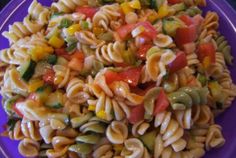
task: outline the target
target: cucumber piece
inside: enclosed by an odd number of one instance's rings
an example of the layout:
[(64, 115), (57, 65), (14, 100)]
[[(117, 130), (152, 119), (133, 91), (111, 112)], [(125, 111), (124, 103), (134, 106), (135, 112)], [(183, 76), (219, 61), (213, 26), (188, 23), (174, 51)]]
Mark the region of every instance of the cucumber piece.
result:
[(86, 155), (92, 152), (93, 148), (93, 145), (92, 144), (78, 143), (77, 144), (71, 145), (68, 149), (68, 150), (82, 155)]
[(52, 54), (48, 56), (47, 62), (50, 64), (55, 65), (57, 62), (57, 56), (53, 54)]
[(163, 20), (163, 31), (164, 33), (173, 37), (175, 36), (176, 32), (177, 29), (182, 26), (182, 23), (178, 20), (172, 17), (164, 19)]
[(7, 99), (4, 103), (4, 109), (8, 116), (12, 116), (14, 113), (12, 109), (13, 106), (17, 100), (18, 99), (21, 97), (18, 95), (17, 95), (9, 99)]
[(148, 149), (149, 151), (153, 152), (154, 149), (155, 139), (157, 132), (156, 130), (150, 132), (143, 134), (145, 135), (140, 136), (140, 138), (143, 143)]
[(171, 6), (171, 8), (175, 10), (177, 12), (183, 11), (187, 9), (186, 5), (184, 4), (186, 3), (178, 3), (176, 4)]
[(26, 80), (24, 81), (29, 81), (32, 76), (33, 76), (35, 69), (35, 68), (37, 64), (35, 61), (31, 60), (25, 63), (19, 67), (19, 71), (22, 79)]
[(55, 92), (50, 94), (46, 101), (46, 106), (54, 109), (59, 109), (63, 107), (63, 93), (59, 92), (61, 91), (57, 91)]
[(164, 0), (151, 0), (150, 3), (150, 8), (153, 9), (158, 10), (160, 7), (164, 2)]

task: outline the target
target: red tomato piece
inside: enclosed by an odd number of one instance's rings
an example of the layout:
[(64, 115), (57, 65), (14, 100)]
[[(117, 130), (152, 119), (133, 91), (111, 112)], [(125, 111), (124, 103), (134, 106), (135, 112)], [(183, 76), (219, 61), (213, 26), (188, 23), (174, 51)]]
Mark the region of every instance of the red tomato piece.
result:
[(133, 86), (137, 86), (140, 78), (141, 72), (141, 67), (137, 67), (135, 68), (131, 68), (125, 71), (119, 73), (119, 75), (121, 79), (121, 80), (126, 82), (130, 85)]
[(210, 63), (214, 63), (215, 61), (215, 57), (216, 51), (214, 45), (211, 43), (202, 43), (204, 44), (200, 44), (198, 47), (198, 53), (197, 51), (198, 59), (201, 61), (199, 62), (203, 62), (203, 60), (207, 57), (209, 57), (210, 61)]
[(135, 28), (136, 24), (126, 24), (128, 25), (124, 25), (117, 29), (116, 32), (119, 36), (121, 40), (125, 40), (130, 34), (133, 29)]
[(43, 76), (43, 81), (48, 84), (53, 85), (54, 84), (55, 72), (51, 69), (47, 69), (45, 74)]
[(171, 73), (173, 73), (185, 67), (186, 65), (187, 67), (187, 59), (185, 53), (181, 51), (182, 52), (177, 53), (176, 57), (174, 61), (168, 65), (169, 71)]
[(173, 5), (174, 4), (181, 3), (183, 1), (181, 0), (168, 0), (168, 3)]
[(193, 18), (192, 18), (195, 25), (198, 27), (200, 26), (204, 19), (200, 14), (195, 15)]
[(139, 105), (135, 106), (135, 107), (131, 109), (130, 117), (128, 119), (131, 124), (134, 124), (144, 119), (144, 111), (145, 113), (144, 105)]
[(162, 89), (157, 97), (157, 98), (154, 109), (154, 116), (161, 112), (165, 111), (168, 107), (169, 106), (169, 102), (168, 98), (165, 93), (163, 89)]
[(137, 53), (137, 56), (139, 59), (146, 60), (146, 55), (147, 51), (153, 46), (150, 44), (145, 44), (143, 45), (139, 48), (139, 49)]
[(55, 49), (55, 53), (57, 56), (61, 56), (68, 60), (70, 60), (71, 57), (70, 56), (68, 53), (69, 52), (66, 52), (65, 48), (58, 48), (60, 49)]
[(115, 81), (120, 81), (121, 79), (118, 73), (113, 71), (108, 71), (104, 74), (105, 76), (106, 82), (108, 85)]
[(152, 39), (150, 39), (147, 35), (143, 34), (141, 34), (135, 38), (135, 44), (139, 49), (142, 45), (151, 44), (152, 43)]
[(157, 31), (156, 30), (150, 22), (146, 21), (145, 22), (141, 22), (137, 23), (136, 27), (137, 26), (141, 26), (140, 25), (144, 27), (145, 29), (145, 31), (141, 34), (144, 35), (150, 38), (151, 39), (155, 39), (157, 34)]
[(190, 16), (186, 15), (181, 15), (179, 18), (180, 20), (184, 22), (187, 26), (189, 26), (193, 24), (194, 24), (194, 22), (192, 18)]
[(197, 37), (197, 30), (195, 25), (191, 25), (191, 26), (180, 28), (178, 28), (176, 32), (175, 41), (178, 47), (182, 48), (184, 44), (190, 43), (195, 41)]
[(98, 8), (90, 7), (78, 7), (77, 6), (76, 11), (85, 15), (87, 15), (85, 16), (92, 19), (95, 14), (98, 10)]
[(85, 58), (84, 54), (81, 52), (77, 51), (71, 55), (71, 59), (75, 58), (82, 62), (84, 62), (84, 58)]

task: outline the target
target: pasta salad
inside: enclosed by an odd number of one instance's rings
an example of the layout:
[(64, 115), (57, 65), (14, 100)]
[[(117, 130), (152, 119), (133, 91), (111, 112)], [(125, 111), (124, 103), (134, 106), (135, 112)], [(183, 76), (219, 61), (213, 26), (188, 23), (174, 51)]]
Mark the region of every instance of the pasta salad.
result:
[(214, 118), (226, 109), (230, 107), (236, 95), (236, 86), (233, 82), (227, 65), (232, 65), (233, 58), (231, 54), (231, 48), (226, 39), (218, 30), (219, 26), (219, 17), (216, 12), (210, 11), (203, 15), (202, 7), (207, 5), (206, 0), (58, 0), (53, 2), (50, 7), (42, 6), (37, 0), (33, 0), (28, 9), (28, 15), (20, 22), (13, 23), (2, 35), (9, 40), (9, 47), (0, 51), (0, 90), (2, 97), (2, 106), (8, 116), (8, 121), (5, 126), (5, 130), (1, 135), (20, 141), (18, 147), (19, 153), (25, 157), (74, 158), (201, 158), (208, 150), (222, 146), (225, 142), (221, 126), (215, 123)]

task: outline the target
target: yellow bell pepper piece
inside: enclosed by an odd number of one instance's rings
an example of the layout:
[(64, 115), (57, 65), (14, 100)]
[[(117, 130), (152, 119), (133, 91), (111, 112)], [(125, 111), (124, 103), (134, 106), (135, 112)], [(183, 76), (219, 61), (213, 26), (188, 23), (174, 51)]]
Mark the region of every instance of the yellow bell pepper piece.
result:
[(166, 17), (169, 13), (169, 8), (167, 4), (163, 4), (159, 9), (157, 15), (158, 18), (162, 18)]
[(45, 84), (44, 83), (42, 80), (38, 79), (32, 79), (34, 80), (30, 80), (29, 83), (28, 89), (29, 93), (34, 92), (40, 87), (41, 87)]
[(97, 111), (96, 116), (102, 119), (106, 120), (107, 116), (106, 117), (106, 112), (102, 110), (98, 112)]
[(134, 10), (135, 9), (131, 8), (129, 2), (124, 2), (120, 5), (122, 9), (122, 12), (123, 10), (124, 14), (128, 14), (129, 12), (133, 12)]
[(134, 9), (141, 9), (141, 5), (139, 0), (131, 0), (133, 1), (129, 2), (130, 7)]
[(158, 17), (157, 13), (153, 13), (148, 16), (148, 21), (152, 23), (153, 22), (158, 19)]
[(105, 32), (105, 30), (103, 28), (99, 27), (95, 27), (93, 28), (93, 32), (95, 35), (99, 35)]
[(46, 47), (37, 46), (33, 47), (31, 50), (30, 48), (28, 52), (31, 56), (32, 60), (37, 61), (38, 61), (45, 58), (54, 51), (52, 47)]
[(208, 69), (211, 64), (211, 60), (210, 57), (205, 57), (202, 62), (203, 67), (206, 69)]
[(75, 25), (71, 25), (68, 29), (67, 27), (67, 33), (68, 31), (69, 35), (74, 35), (74, 33), (80, 30), (81, 30), (80, 24), (73, 24)]
[(52, 36), (49, 40), (49, 42), (48, 40), (49, 44), (55, 48), (61, 48), (64, 44), (64, 40), (56, 36)]
[(95, 111), (96, 108), (95, 105), (89, 105), (88, 108), (89, 111)]

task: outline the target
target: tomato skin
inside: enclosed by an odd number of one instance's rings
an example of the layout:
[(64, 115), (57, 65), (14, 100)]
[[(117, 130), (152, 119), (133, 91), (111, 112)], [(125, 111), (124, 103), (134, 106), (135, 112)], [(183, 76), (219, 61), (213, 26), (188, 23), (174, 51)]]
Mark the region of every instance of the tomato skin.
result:
[(127, 83), (132, 86), (137, 86), (141, 73), (141, 68), (139, 67), (137, 68), (130, 68), (122, 72), (116, 73), (118, 72), (108, 71), (104, 74), (105, 76), (106, 82), (108, 85), (115, 81), (123, 81)]
[(163, 89), (162, 89), (157, 97), (157, 98), (154, 109), (154, 113), (153, 113), (155, 117), (158, 113), (165, 111), (168, 107), (169, 105), (169, 101), (168, 98), (165, 93)]
[(116, 30), (116, 32), (119, 36), (121, 40), (126, 40), (128, 36), (129, 36), (133, 29), (139, 26), (141, 26), (145, 27), (145, 31), (141, 34), (144, 36), (149, 37), (147, 38), (152, 39), (156, 38), (157, 31), (156, 30), (152, 25), (150, 22), (144, 21), (146, 22), (140, 22), (136, 24), (127, 24), (122, 26)]
[(192, 18), (190, 16), (186, 15), (181, 15), (179, 18), (180, 20), (184, 22), (187, 26), (189, 26), (193, 24), (194, 24), (194, 22)]
[(209, 57), (210, 61), (210, 63), (215, 63), (215, 57), (216, 59), (215, 54), (217, 53), (215, 53), (216, 51), (214, 45), (211, 43), (202, 43), (204, 44), (200, 44), (198, 47), (198, 52), (197, 50), (198, 60), (199, 58), (200, 62), (204, 62), (202, 61), (207, 57)]
[(155, 39), (157, 34), (157, 31), (156, 30), (150, 22), (146, 21), (145, 22), (141, 22), (137, 23), (136, 27), (139, 26), (143, 26), (145, 29), (145, 31), (141, 34), (148, 37), (151, 39)]
[(138, 105), (131, 109), (130, 117), (128, 119), (131, 124), (134, 124), (144, 119), (144, 111), (145, 113), (144, 105), (142, 104), (140, 105)]
[(121, 79), (118, 73), (113, 71), (108, 71), (104, 74), (106, 81), (106, 82), (108, 85), (114, 82), (115, 81), (120, 81)]
[(55, 73), (52, 69), (47, 69), (45, 74), (43, 76), (43, 81), (48, 84), (51, 85), (55, 84), (54, 83)]
[(133, 86), (137, 86), (138, 84), (141, 73), (141, 67), (136, 67), (138, 68), (131, 68), (125, 71), (119, 73), (119, 75), (121, 79), (121, 80), (126, 82), (130, 85)]
[(168, 0), (168, 3), (173, 5), (174, 4), (181, 3), (183, 1), (181, 0)]
[(137, 57), (142, 60), (146, 60), (146, 55), (147, 51), (153, 46), (150, 44), (145, 44), (143, 45), (139, 48), (139, 49), (137, 53)]
[(76, 9), (76, 13), (77, 12), (87, 15), (85, 16), (92, 19), (95, 14), (98, 10), (98, 8), (90, 7), (77, 7)]
[(199, 27), (203, 21), (205, 19), (200, 15), (198, 14), (196, 15), (192, 18), (194, 23), (196, 26), (197, 27)]
[(184, 44), (190, 43), (195, 41), (197, 38), (197, 30), (195, 25), (189, 25), (191, 26), (180, 28), (178, 28), (176, 32), (175, 41), (178, 47), (182, 48)]
[(124, 25), (117, 29), (116, 32), (119, 36), (121, 40), (123, 40), (127, 39), (127, 38), (130, 34), (133, 29), (134, 29), (136, 24), (126, 24), (128, 25)]
[(68, 60), (72, 59), (71, 58), (71, 56), (67, 53), (69, 52), (66, 52), (65, 48), (58, 48), (60, 49), (55, 49), (55, 53), (57, 56), (61, 56)]
[(171, 73), (173, 73), (185, 67), (186, 65), (187, 67), (187, 60), (186, 56), (184, 52), (180, 51), (179, 54), (178, 52), (174, 61), (168, 65), (169, 71)]

